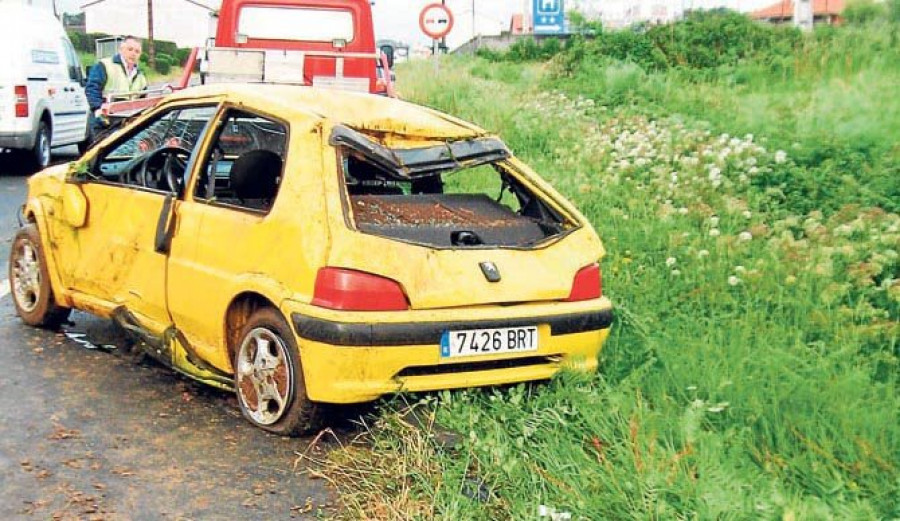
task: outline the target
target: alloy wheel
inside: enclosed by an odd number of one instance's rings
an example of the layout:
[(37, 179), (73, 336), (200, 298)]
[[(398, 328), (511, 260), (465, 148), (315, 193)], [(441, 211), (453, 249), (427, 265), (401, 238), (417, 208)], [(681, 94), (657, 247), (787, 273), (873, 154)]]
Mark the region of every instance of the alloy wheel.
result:
[(292, 376), (289, 366), (286, 344), (276, 333), (265, 327), (259, 327), (252, 330), (245, 336), (238, 353), (236, 372), (236, 384), (239, 396), (248, 414), (253, 421), (261, 425), (271, 425), (280, 420), (288, 406), (291, 394)]
[(40, 262), (37, 251), (30, 242), (23, 242), (18, 249), (13, 265), (11, 286), (17, 301), (22, 309), (27, 312), (33, 311), (38, 304), (41, 294), (41, 277)]

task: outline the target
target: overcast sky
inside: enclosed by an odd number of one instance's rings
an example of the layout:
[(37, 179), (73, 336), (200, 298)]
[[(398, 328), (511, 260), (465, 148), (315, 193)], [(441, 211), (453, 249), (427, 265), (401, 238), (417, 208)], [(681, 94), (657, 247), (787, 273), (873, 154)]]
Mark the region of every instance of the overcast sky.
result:
[[(530, 8), (531, 0), (445, 0), (454, 15), (455, 21), (454, 28), (448, 38), (451, 48), (477, 34), (495, 34), (508, 27), (511, 15)], [(373, 10), (377, 38), (399, 39), (412, 43), (425, 43), (429, 40), (418, 29), (418, 16), (421, 8), (436, 0), (375, 0)], [(637, 5), (643, 5), (645, 9), (662, 5), (671, 12), (678, 12), (686, 8), (710, 8), (723, 6), (743, 11), (751, 10), (777, 2), (777, 0), (565, 0), (565, 10), (577, 9), (587, 12), (597, 12), (616, 13)], [(63, 12), (78, 12), (86, 0), (55, 0)], [(51, 4), (52, 0), (29, 0), (35, 4)], [(173, 0), (154, 0), (158, 2)]]

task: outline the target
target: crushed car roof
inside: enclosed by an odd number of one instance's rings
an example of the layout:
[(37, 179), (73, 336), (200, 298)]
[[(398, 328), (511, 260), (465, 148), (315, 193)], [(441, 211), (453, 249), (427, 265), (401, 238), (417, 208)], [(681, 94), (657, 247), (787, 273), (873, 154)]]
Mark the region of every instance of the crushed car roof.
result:
[(433, 109), (396, 99), (368, 94), (301, 86), (260, 84), (216, 84), (189, 88), (172, 94), (170, 100), (225, 96), (230, 102), (245, 103), (290, 120), (292, 115), (321, 118), (356, 129), (400, 135), (415, 136), (426, 136), (437, 139), (454, 138), (469, 138), (486, 135), (486, 131), (472, 124)]

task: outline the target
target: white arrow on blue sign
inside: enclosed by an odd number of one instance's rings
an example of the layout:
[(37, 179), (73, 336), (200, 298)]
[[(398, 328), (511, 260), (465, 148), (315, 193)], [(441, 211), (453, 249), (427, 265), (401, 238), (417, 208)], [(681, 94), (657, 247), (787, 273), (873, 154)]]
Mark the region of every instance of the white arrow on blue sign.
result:
[(533, 0), (533, 7), (534, 33), (539, 34), (560, 34), (564, 32), (564, 13), (563, 0)]

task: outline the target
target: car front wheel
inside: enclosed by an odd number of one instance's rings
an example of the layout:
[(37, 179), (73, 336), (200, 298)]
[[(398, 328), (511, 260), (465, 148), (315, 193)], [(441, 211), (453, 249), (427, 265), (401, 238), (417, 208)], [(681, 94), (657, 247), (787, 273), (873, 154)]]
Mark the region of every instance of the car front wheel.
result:
[(290, 327), (279, 313), (271, 308), (263, 308), (253, 313), (242, 329), (234, 360), (236, 394), (243, 415), (253, 424), (263, 429), (280, 435), (294, 436), (314, 430), (318, 422), (318, 405), (308, 399), (297, 345)]
[(30, 224), (19, 230), (15, 237), (10, 254), (9, 269), (9, 278), (10, 288), (16, 312), (26, 324), (39, 327), (56, 328), (67, 319), (71, 310), (56, 304), (50, 284), (49, 275), (38, 231), (34, 224)]

